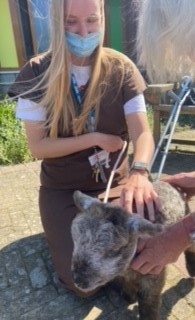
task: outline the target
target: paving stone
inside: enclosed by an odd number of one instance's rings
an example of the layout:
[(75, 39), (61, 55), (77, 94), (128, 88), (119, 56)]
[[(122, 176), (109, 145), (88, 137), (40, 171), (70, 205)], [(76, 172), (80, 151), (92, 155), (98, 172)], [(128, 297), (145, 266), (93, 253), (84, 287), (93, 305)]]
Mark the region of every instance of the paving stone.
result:
[[(106, 299), (105, 297), (99, 297), (97, 301), (93, 299), (87, 301), (87, 304), (84, 299), (77, 298), (69, 294), (68, 295), (59, 297), (46, 304), (40, 308), (22, 316), (21, 318), (22, 320), (33, 319), (47, 320), (60, 319), (71, 320), (69, 319), (76, 320), (81, 320), (85, 318), (89, 313), (94, 306), (100, 310), (105, 315), (109, 313), (113, 308)], [(72, 312), (74, 309), (74, 313)]]
[(191, 289), (187, 295), (186, 294), (186, 299), (189, 304), (193, 307), (193, 308), (195, 312), (195, 286), (193, 283), (193, 286), (192, 291)]
[[(27, 164), (7, 167), (0, 166), (0, 198), (1, 212), (0, 235), (0, 320), (84, 320), (87, 315), (96, 307), (101, 313), (97, 320), (138, 320), (138, 304), (130, 305), (122, 298), (120, 294), (108, 287), (101, 290), (92, 298), (82, 299), (70, 294), (60, 286), (57, 275), (55, 272), (41, 224), (39, 215), (38, 200), (40, 161)], [(195, 290), (194, 281), (186, 276), (174, 265), (170, 265), (167, 270), (167, 280), (162, 295), (161, 320), (188, 320), (195, 319)], [(178, 154), (171, 152), (168, 156), (163, 174), (172, 174), (181, 171), (190, 171), (194, 170), (195, 154)], [(195, 199), (190, 204), (191, 208), (195, 208)], [(155, 163), (154, 174), (157, 167), (158, 163)]]
[(41, 232), (41, 234), (37, 234), (33, 236), (30, 236), (24, 239), (20, 239), (22, 240), (18, 242), (18, 246), (19, 246), (22, 257), (24, 258), (34, 254), (38, 252), (40, 253), (45, 251), (48, 252), (48, 249), (46, 241), (44, 236)]
[[(40, 290), (35, 290), (30, 292), (11, 303), (7, 302), (6, 308), (7, 310), (8, 320), (10, 315), (11, 317), (12, 315), (12, 320), (16, 320), (14, 319), (21, 320), (22, 315), (37, 309), (38, 307), (46, 305), (49, 301), (53, 301), (56, 297), (57, 293), (54, 287), (52, 286), (47, 286)], [(35, 320), (37, 320), (40, 318), (38, 317), (36, 318), (31, 318)], [(5, 319), (6, 319), (6, 315), (4, 315)]]
[(29, 294), (33, 291), (32, 286), (31, 286), (29, 281), (27, 279), (26, 284), (23, 283), (22, 287), (21, 284), (13, 286), (9, 286), (4, 290), (0, 290), (0, 300), (5, 302), (4, 303), (4, 304), (9, 303), (18, 299), (24, 296)]
[(11, 227), (12, 223), (12, 220), (11, 220), (9, 215), (8, 215), (6, 210), (1, 210), (1, 228), (10, 227)]
[(7, 286), (8, 288), (8, 280), (6, 272), (5, 263), (4, 265), (4, 260), (2, 252), (0, 252), (0, 293), (1, 291), (1, 290), (6, 288)]
[(194, 312), (194, 308), (187, 304), (185, 299), (179, 299), (177, 303), (174, 306), (173, 311), (172, 311), (175, 316), (179, 315), (181, 319), (187, 318), (189, 319), (193, 319)]
[(4, 262), (9, 283), (10, 287), (12, 284), (13, 286), (18, 285), (22, 285), (28, 280), (28, 276), (27, 271), (26, 271), (24, 262), (21, 257), (19, 250), (15, 250), (9, 253), (5, 253), (3, 254), (4, 260)]
[(177, 279), (181, 277), (181, 274), (179, 270), (173, 265), (169, 265), (168, 267), (167, 265), (167, 269), (166, 276), (167, 280), (174, 282), (175, 280), (176, 282), (179, 280)]
[(51, 282), (51, 279), (49, 274), (47, 270), (44, 262), (40, 254), (35, 253), (35, 254), (30, 255), (25, 258), (25, 264), (28, 271), (28, 272), (32, 286), (34, 289), (38, 289), (42, 288)]

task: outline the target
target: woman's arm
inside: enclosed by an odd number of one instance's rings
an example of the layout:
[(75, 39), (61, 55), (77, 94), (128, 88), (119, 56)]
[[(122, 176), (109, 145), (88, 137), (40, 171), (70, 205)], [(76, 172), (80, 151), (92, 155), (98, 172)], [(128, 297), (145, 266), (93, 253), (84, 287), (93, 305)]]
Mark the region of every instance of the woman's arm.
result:
[(133, 162), (142, 162), (150, 164), (150, 162), (152, 158), (154, 150), (154, 142), (152, 134), (150, 129), (149, 126), (147, 118), (147, 114), (143, 112), (139, 112), (141, 113), (134, 113), (126, 116), (127, 123), (130, 136), (131, 137), (134, 149), (134, 155)]
[(25, 121), (25, 126), (27, 139), (30, 150), (34, 157), (39, 159), (60, 157), (64, 156), (87, 149), (94, 146), (97, 146), (109, 152), (114, 152), (121, 149), (123, 145), (123, 142), (121, 138), (117, 136), (100, 133), (97, 132), (84, 134), (77, 137), (59, 138), (53, 139), (46, 136), (46, 132), (43, 127), (43, 122), (31, 121)]
[[(123, 189), (121, 195), (121, 205), (130, 212), (132, 212), (133, 204), (133, 199), (135, 200), (137, 212), (143, 216), (144, 214), (144, 202), (147, 206), (150, 220), (154, 220), (154, 207), (153, 203), (154, 201), (158, 204), (158, 197), (151, 183), (148, 179), (148, 173), (144, 171), (131, 170), (129, 176), (128, 182)], [(133, 143), (134, 151), (133, 163), (137, 162), (141, 162), (145, 163), (149, 166), (153, 155), (154, 149), (154, 142), (152, 134), (149, 127), (146, 113), (141, 112), (139, 113), (134, 113), (126, 116), (129, 133)]]

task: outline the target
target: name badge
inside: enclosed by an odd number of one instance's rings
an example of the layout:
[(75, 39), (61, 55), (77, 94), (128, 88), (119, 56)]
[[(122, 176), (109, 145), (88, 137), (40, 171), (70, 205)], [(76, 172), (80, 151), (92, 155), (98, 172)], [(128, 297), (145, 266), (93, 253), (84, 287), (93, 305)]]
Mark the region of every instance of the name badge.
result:
[(105, 166), (105, 168), (109, 168), (110, 167), (109, 163), (110, 161), (109, 156), (109, 152), (108, 152), (104, 150), (97, 152), (95, 152), (92, 156), (88, 157), (88, 161), (89, 160), (91, 166), (93, 167), (97, 165), (99, 162), (100, 164)]

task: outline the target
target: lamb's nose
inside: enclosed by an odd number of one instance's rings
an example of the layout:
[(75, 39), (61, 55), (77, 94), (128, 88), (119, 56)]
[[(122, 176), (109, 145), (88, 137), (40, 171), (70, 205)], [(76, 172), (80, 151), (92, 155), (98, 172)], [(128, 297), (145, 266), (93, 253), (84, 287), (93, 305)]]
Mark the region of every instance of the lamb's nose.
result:
[(72, 277), (75, 284), (77, 286), (82, 289), (87, 289), (88, 287), (88, 281), (91, 268), (90, 262), (83, 258), (84, 257), (79, 257), (73, 256), (72, 265)]
[(73, 281), (76, 286), (81, 289), (87, 289), (88, 287), (88, 280), (86, 276), (85, 274), (85, 276), (80, 273), (79, 273), (72, 271), (72, 275)]

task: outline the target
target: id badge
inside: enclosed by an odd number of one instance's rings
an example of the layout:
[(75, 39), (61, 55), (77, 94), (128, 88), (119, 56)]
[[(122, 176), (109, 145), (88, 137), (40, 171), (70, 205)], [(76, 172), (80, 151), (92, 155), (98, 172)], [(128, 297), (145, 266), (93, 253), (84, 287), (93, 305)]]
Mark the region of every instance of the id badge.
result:
[(91, 166), (93, 167), (97, 165), (99, 162), (102, 166), (103, 165), (107, 168), (109, 168), (110, 167), (109, 162), (110, 161), (109, 156), (109, 152), (108, 152), (104, 150), (97, 152), (92, 155), (93, 156), (88, 157), (88, 159), (90, 163)]

